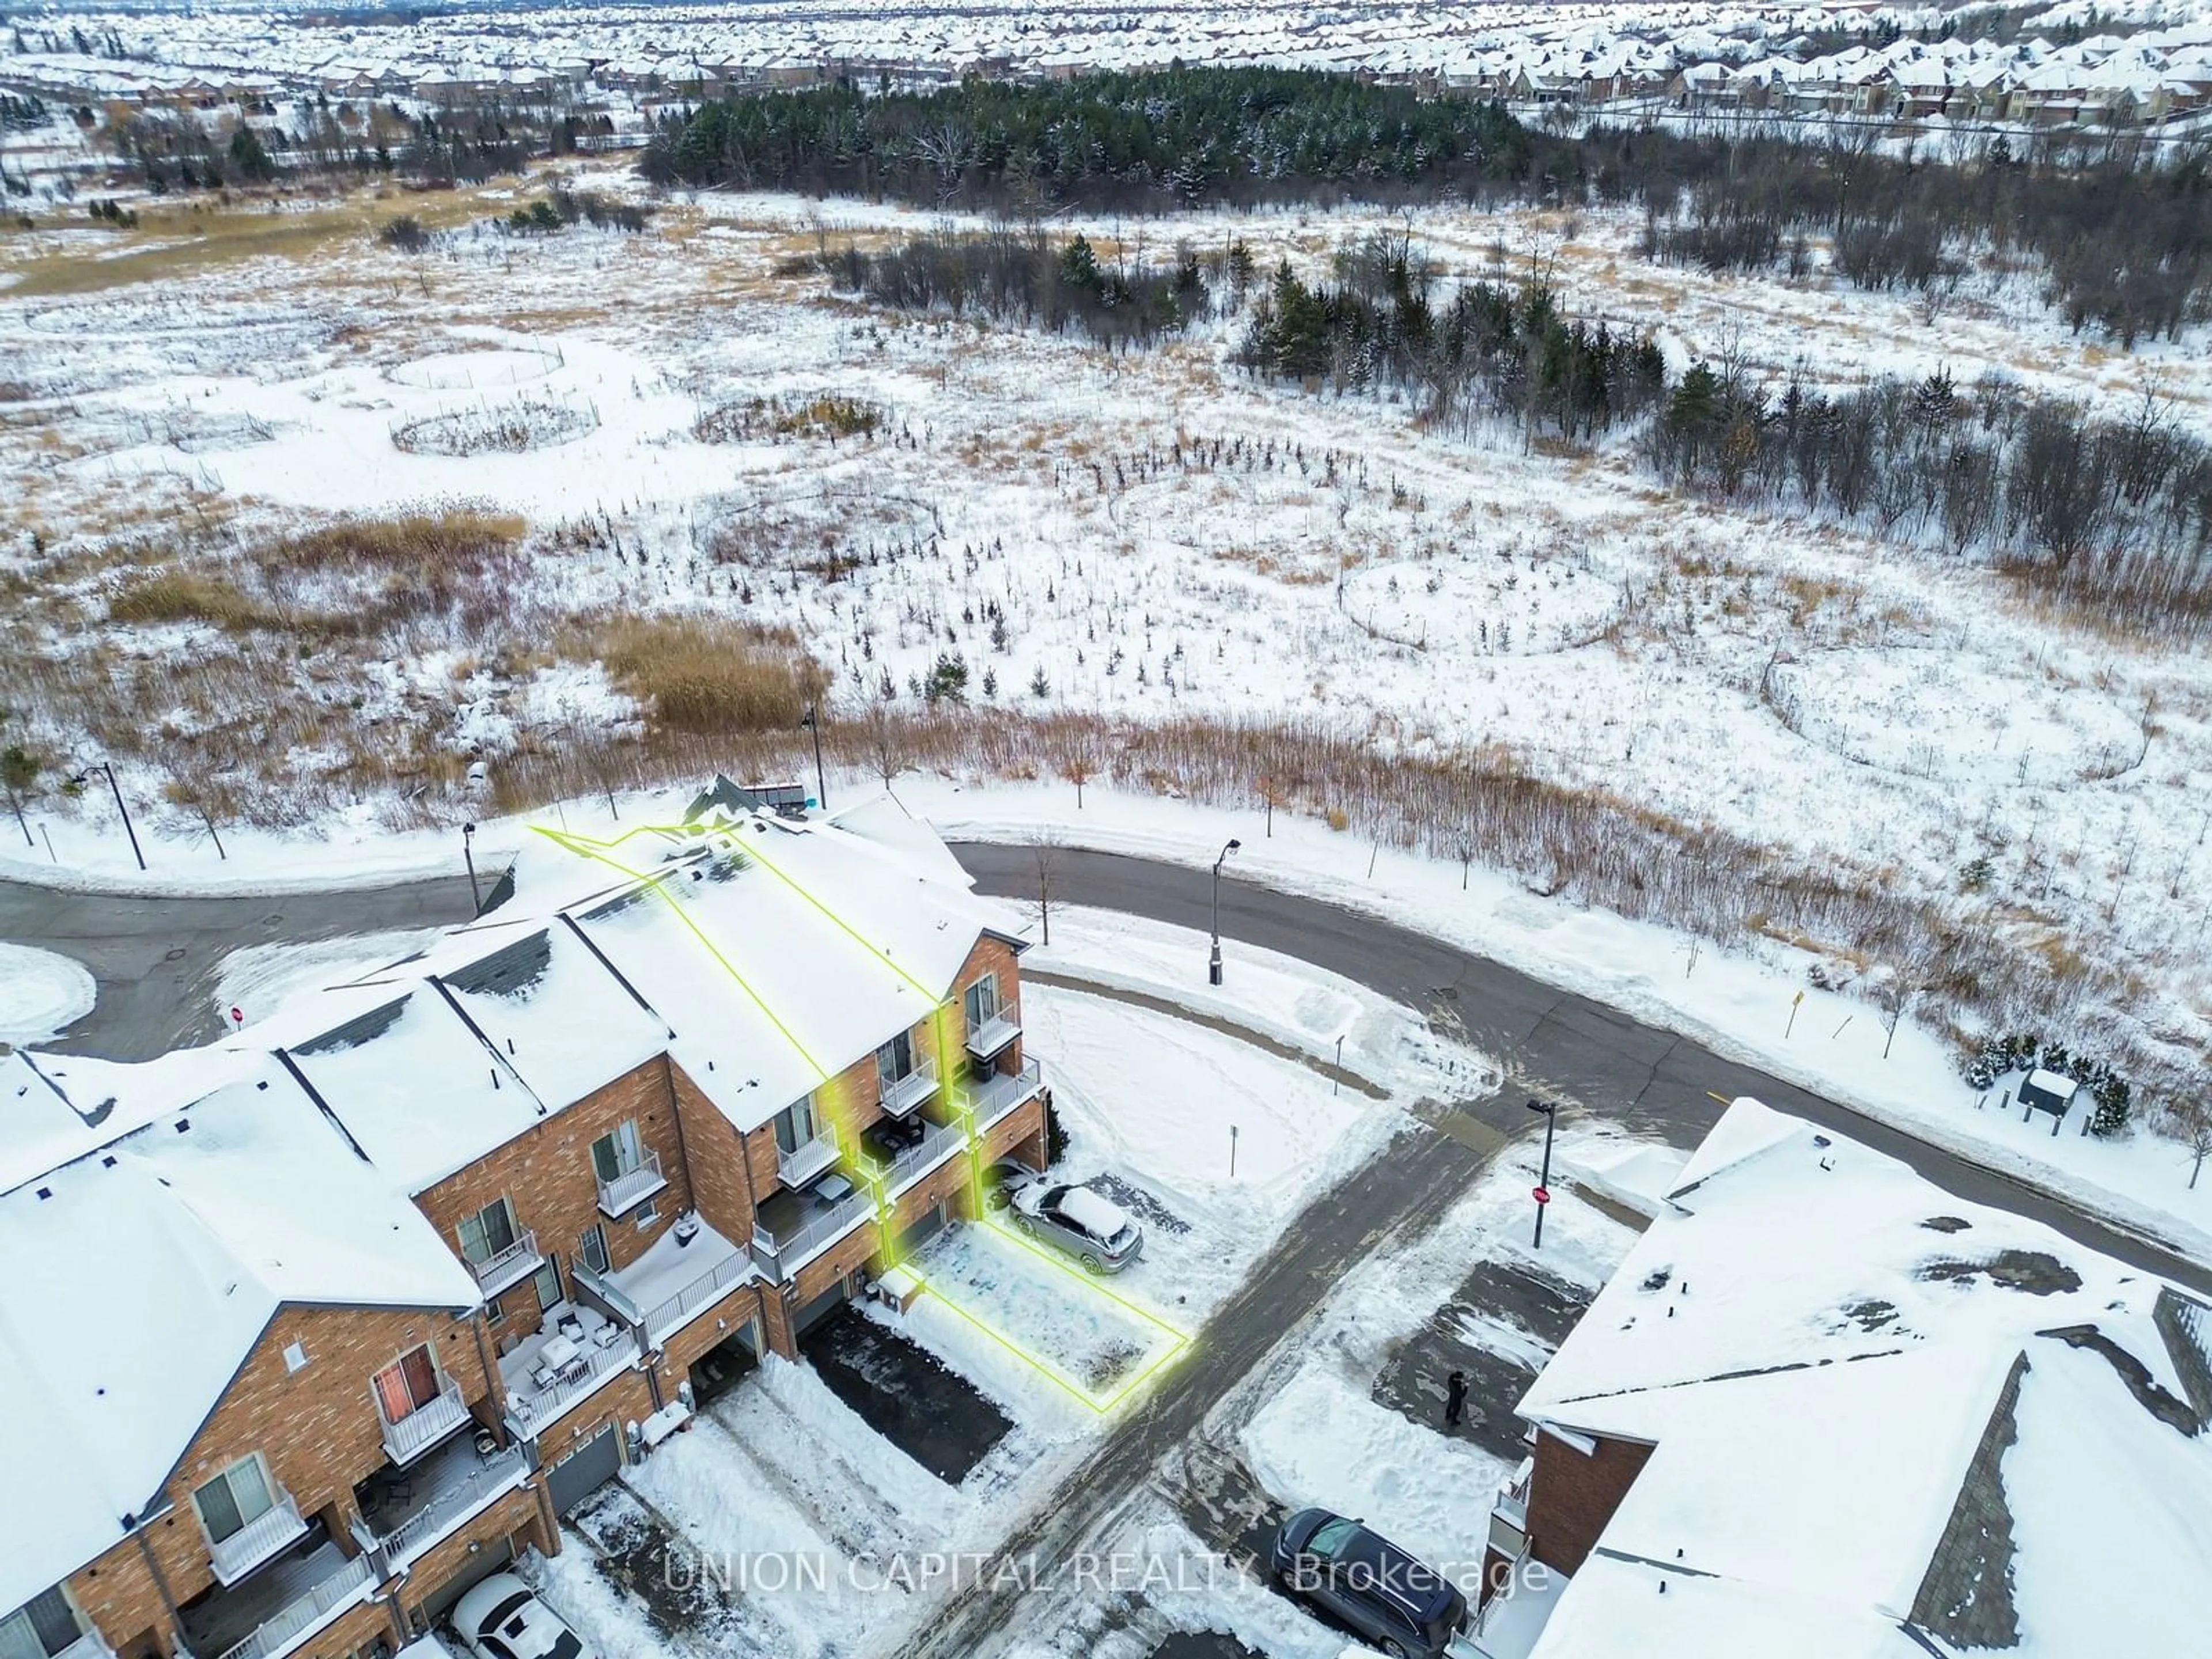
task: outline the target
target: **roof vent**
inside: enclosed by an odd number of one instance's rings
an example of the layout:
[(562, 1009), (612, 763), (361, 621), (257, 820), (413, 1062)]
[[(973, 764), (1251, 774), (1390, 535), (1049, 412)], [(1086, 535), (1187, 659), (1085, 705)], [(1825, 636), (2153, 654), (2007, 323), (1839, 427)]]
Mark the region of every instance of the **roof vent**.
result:
[(175, 1125), (176, 1132), (181, 1133), (185, 1133), (190, 1128), (190, 1121), (188, 1117), (178, 1120)]
[(111, 1169), (116, 1166), (118, 1159), (112, 1155), (104, 1155), (101, 1160), (102, 1167)]
[(42, 1200), (52, 1199), (52, 1190), (50, 1187), (42, 1187), (37, 1189), (37, 1197)]

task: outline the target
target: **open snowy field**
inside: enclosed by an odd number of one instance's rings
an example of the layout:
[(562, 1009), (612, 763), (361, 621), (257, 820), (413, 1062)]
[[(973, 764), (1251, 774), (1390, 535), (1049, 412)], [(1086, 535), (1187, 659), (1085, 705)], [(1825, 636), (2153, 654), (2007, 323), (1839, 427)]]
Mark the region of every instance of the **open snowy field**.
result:
[[(974, 222), (849, 203), (714, 195), (665, 204), (647, 232), (513, 236), (483, 223), (535, 191), (487, 189), (429, 206), (402, 196), (137, 231), (40, 230), (0, 242), (0, 350), (20, 398), (0, 406), (11, 566), (25, 598), (0, 624), (9, 731), (71, 763), (113, 751), (161, 879), (238, 878), (187, 807), (176, 757), (228, 752), (268, 774), (259, 806), (306, 832), (487, 817), (510, 766), (636, 728), (644, 712), (562, 624), (567, 617), (635, 610), (789, 627), (832, 675), (831, 724), (908, 707), (941, 655), (967, 665), (967, 720), (1091, 711), (1148, 722), (1192, 715), (1313, 722), (1413, 757), (1487, 750), (1553, 783), (1616, 795), (1681, 824), (1709, 823), (1801, 865), (1921, 897), (2043, 963), (2077, 1047), (2126, 1037), (2183, 1066), (2212, 1038), (2212, 659), (2053, 615), (1984, 569), (1659, 491), (1618, 447), (1569, 456), (1423, 428), (1403, 404), (1255, 385), (1225, 362), (1243, 319), (1218, 314), (1163, 349), (1125, 355), (1012, 329), (883, 313), (833, 295), (807, 260), (844, 245)], [(2212, 430), (2212, 358), (2197, 338), (2122, 355), (2069, 334), (2025, 281), (1969, 280), (1934, 327), (1911, 299), (1847, 290), (1831, 279), (1738, 281), (1641, 261), (1632, 216), (1445, 209), (1410, 222), (1441, 283), (1550, 268), (1570, 313), (1655, 332), (1674, 362), (1719, 353), (1842, 387), (1878, 374), (2000, 374), (2122, 410), (2154, 383), (2183, 423)], [(524, 522), (523, 556), (482, 627), (326, 638), (303, 652), (215, 620), (122, 621), (112, 611), (189, 542), (191, 572), (220, 578), (240, 545), (335, 510), (377, 515), (464, 499)], [(1281, 258), (1317, 272), (1343, 241), (1405, 224), (1361, 211), (1080, 223), (1110, 253), (1248, 240), (1262, 270)], [(59, 763), (29, 804), (22, 860), (52, 870), (127, 859), (102, 794), (58, 793)], [(1773, 942), (1844, 987), (1885, 969), (1838, 938)], [(420, 259), (376, 246), (374, 225), (418, 206), (448, 228)], [(804, 413), (827, 405), (871, 411), (875, 428), (841, 434)], [(2117, 969), (2125, 995), (2082, 996), (2088, 963)], [(295, 243), (242, 236), (244, 221), (274, 222)], [(586, 183), (636, 194), (606, 169)]]

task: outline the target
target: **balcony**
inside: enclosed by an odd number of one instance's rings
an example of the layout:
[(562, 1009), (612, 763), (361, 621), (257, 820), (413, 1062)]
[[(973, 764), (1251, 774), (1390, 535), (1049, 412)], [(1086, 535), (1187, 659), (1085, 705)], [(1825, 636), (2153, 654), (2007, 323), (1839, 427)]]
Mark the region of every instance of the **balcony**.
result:
[(308, 1526), (289, 1492), (278, 1486), (273, 1494), (276, 1500), (270, 1508), (224, 1540), (211, 1543), (210, 1552), (216, 1579), (226, 1587), (234, 1584), (303, 1536)]
[(395, 1573), (506, 1493), (522, 1486), (529, 1469), (520, 1447), (511, 1446), (483, 1454), (472, 1440), (455, 1440), (408, 1471), (386, 1470), (359, 1488), (368, 1536), (362, 1542), (375, 1544), (383, 1553), (385, 1574)]
[(1534, 1460), (1525, 1458), (1514, 1474), (1498, 1486), (1489, 1517), (1488, 1549), (1509, 1560), (1517, 1560), (1527, 1547), (1527, 1507)]
[[(385, 1419), (382, 1439), (389, 1458), (395, 1465), (404, 1466), (473, 1419), (454, 1378), (443, 1377), (438, 1395), (396, 1422)], [(380, 1399), (380, 1417), (383, 1414)]]
[(112, 1651), (97, 1632), (88, 1630), (52, 1659), (113, 1659)]
[(657, 1152), (649, 1146), (641, 1148), (641, 1158), (638, 1165), (611, 1180), (602, 1179), (598, 1182), (599, 1211), (612, 1219), (626, 1213), (667, 1186)]
[(1014, 1042), (1021, 1035), (1018, 1001), (1008, 1001), (1000, 1006), (995, 1013), (968, 1033), (965, 1046), (969, 1054), (979, 1060), (988, 1060), (994, 1058)]
[(471, 1263), (482, 1295), (489, 1300), (536, 1273), (544, 1263), (533, 1229), (523, 1231), (510, 1245), (480, 1261)]
[(968, 1137), (958, 1125), (928, 1123), (918, 1139), (886, 1158), (879, 1157), (871, 1161), (871, 1170), (881, 1182), (885, 1199), (894, 1199), (965, 1150)]
[(856, 1190), (834, 1203), (822, 1203), (803, 1194), (777, 1194), (763, 1203), (757, 1212), (752, 1244), (752, 1256), (764, 1275), (779, 1281), (789, 1280), (805, 1265), (876, 1216), (875, 1204), (866, 1193)]
[(645, 1332), (647, 1341), (657, 1347), (671, 1334), (753, 1277), (753, 1261), (746, 1249), (693, 1217), (686, 1217), (625, 1268), (605, 1275), (593, 1275), (586, 1286), (602, 1294), (611, 1291), (610, 1306)]
[(371, 1563), (367, 1555), (344, 1558), (333, 1544), (327, 1544), (301, 1563), (307, 1583), (242, 1639), (216, 1651), (218, 1659), (277, 1659), (301, 1645), (343, 1613), (366, 1599), (376, 1583)]
[(979, 1135), (1000, 1121), (1038, 1092), (1042, 1086), (1040, 1064), (1030, 1059), (1015, 1073), (995, 1074), (980, 1082), (969, 1085), (962, 1091), (961, 1100), (970, 1115), (972, 1130)]
[[(639, 1358), (638, 1347), (629, 1330), (593, 1307), (563, 1304), (548, 1310), (544, 1329), (500, 1359), (499, 1365), (507, 1397), (508, 1422), (518, 1434), (534, 1437)], [(580, 1262), (572, 1269), (580, 1284), (596, 1289), (598, 1277)]]
[(825, 1132), (787, 1153), (779, 1146), (779, 1177), (786, 1186), (796, 1191), (823, 1175), (837, 1164), (840, 1155), (835, 1139)]
[(912, 1113), (937, 1092), (938, 1077), (934, 1060), (924, 1059), (902, 1078), (883, 1087), (881, 1106), (886, 1114), (895, 1117), (903, 1117)]

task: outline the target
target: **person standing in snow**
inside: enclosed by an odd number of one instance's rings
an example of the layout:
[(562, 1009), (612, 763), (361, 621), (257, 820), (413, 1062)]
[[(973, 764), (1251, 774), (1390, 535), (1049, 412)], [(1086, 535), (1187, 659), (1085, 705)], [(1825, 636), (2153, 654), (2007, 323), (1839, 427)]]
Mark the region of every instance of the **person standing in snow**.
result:
[(1458, 1427), (1462, 1422), (1468, 1389), (1467, 1380), (1463, 1372), (1455, 1369), (1447, 1378), (1447, 1397), (1443, 1419), (1448, 1427)]

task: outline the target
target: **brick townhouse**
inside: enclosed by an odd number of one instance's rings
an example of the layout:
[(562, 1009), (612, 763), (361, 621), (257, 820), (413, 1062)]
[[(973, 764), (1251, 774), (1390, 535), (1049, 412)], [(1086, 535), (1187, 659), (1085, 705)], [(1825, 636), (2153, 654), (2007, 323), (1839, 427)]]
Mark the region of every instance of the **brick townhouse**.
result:
[(2022, 1217), (1960, 1200), (1894, 1159), (1750, 1100), (1735, 1101), (1681, 1171), (1653, 1221), (1520, 1403), (1533, 1448), (1491, 1508), (1483, 1590), (1485, 1630), (1525, 1620), (1529, 1597), (1547, 1613), (1539, 1635), (1524, 1621), (1513, 1644), (1535, 1659), (1607, 1659), (1656, 1653), (1814, 1653), (1897, 1659), (1993, 1648), (2037, 1659), (2104, 1653), (2175, 1659), (2202, 1653), (2212, 1539), (2170, 1518), (2212, 1512), (2212, 1309), (2194, 1296)]
[(50, 1470), (56, 1510), (13, 1504), (0, 1538), (3, 1659), (275, 1659), (376, 1655), (427, 1627), (465, 1588), (523, 1548), (559, 1549), (558, 1516), (770, 1352), (797, 1358), (799, 1335), (976, 1200), (980, 1171), (1000, 1156), (1042, 1163), (1046, 1090), (1022, 1052), (1016, 936), (932, 834), (885, 800), (827, 823), (741, 812), (586, 855), (549, 846), (526, 855), (514, 902), (404, 963), (286, 1002), (222, 1042), (137, 1067), (49, 1055), (10, 1055), (0, 1109), (0, 1246), (54, 1266), (50, 1278), (13, 1274), (0, 1310), (0, 1403), (18, 1467)]

